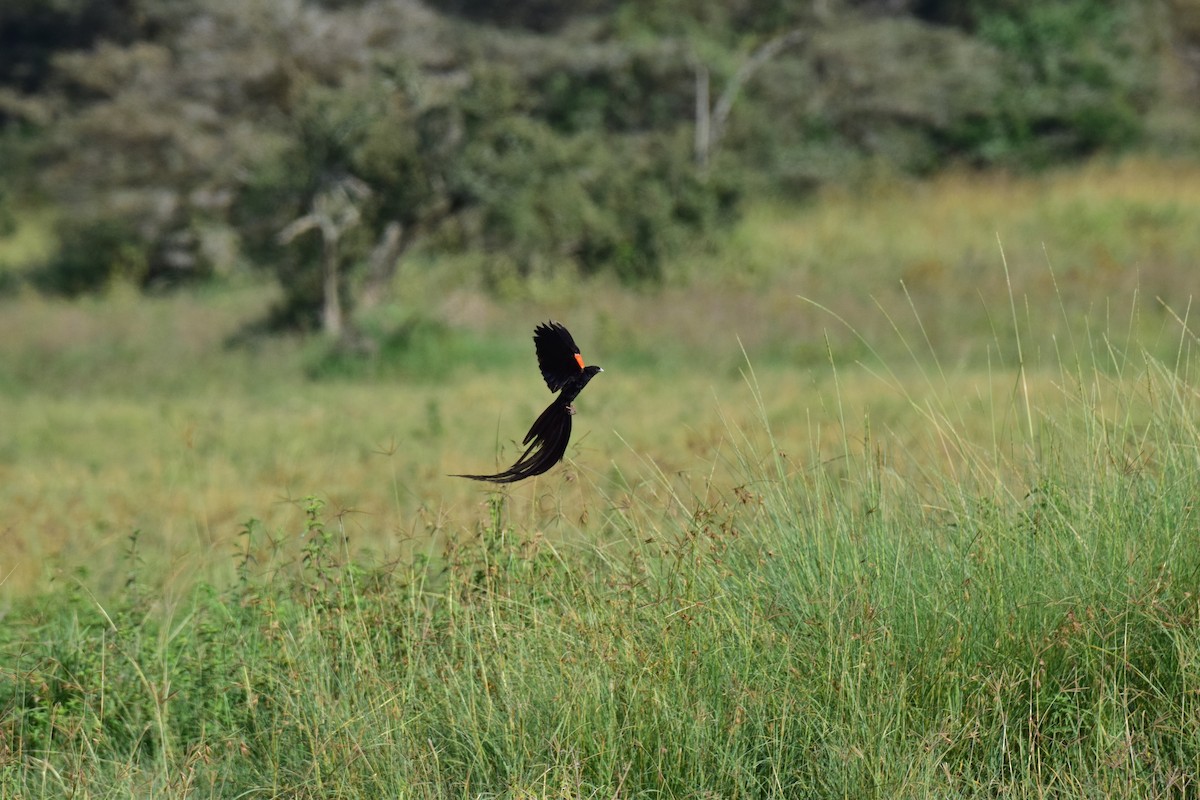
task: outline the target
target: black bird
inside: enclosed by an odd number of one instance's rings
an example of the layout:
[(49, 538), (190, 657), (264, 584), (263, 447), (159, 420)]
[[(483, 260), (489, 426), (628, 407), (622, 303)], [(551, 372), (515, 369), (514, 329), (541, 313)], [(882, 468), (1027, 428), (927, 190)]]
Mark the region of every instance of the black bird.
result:
[(537, 325), (533, 336), (539, 368), (548, 388), (560, 393), (535, 421), (522, 442), (528, 448), (509, 469), (494, 475), (454, 475), (470, 479), (500, 483), (511, 483), (544, 473), (561, 460), (566, 452), (572, 428), (572, 416), (576, 413), (572, 403), (591, 379), (604, 369), (597, 366), (586, 366), (578, 348), (567, 329), (559, 323), (551, 321)]

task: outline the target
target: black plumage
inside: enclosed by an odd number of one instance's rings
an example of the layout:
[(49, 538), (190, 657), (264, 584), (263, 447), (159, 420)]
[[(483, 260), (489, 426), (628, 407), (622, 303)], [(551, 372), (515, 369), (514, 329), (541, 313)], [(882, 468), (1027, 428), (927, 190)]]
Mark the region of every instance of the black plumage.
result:
[(560, 393), (534, 422), (522, 442), (527, 448), (518, 460), (508, 469), (494, 475), (479, 475), (461, 474), (455, 476), (498, 483), (512, 483), (546, 472), (564, 457), (572, 430), (572, 417), (576, 413), (572, 403), (589, 381), (604, 369), (593, 365), (585, 365), (579, 350), (567, 329), (559, 323), (552, 321), (537, 325), (533, 337), (540, 371), (549, 389)]

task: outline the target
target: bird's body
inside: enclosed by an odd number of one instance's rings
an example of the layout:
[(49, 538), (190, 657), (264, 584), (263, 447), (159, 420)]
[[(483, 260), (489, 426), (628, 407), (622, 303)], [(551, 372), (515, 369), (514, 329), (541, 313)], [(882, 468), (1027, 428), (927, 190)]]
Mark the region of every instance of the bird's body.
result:
[(587, 384), (603, 368), (585, 365), (579, 350), (567, 329), (559, 323), (551, 321), (537, 326), (533, 337), (540, 371), (549, 389), (560, 393), (534, 422), (522, 442), (527, 448), (520, 458), (507, 470), (493, 475), (455, 475), (469, 479), (499, 483), (511, 483), (546, 472), (564, 457), (572, 429), (572, 417), (576, 413), (572, 403)]

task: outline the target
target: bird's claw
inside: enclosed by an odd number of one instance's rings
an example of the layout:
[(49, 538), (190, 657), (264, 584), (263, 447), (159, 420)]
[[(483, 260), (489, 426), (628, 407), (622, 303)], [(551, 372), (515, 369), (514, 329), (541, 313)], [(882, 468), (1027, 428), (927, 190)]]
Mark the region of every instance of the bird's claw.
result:
[(566, 407), (566, 410), (569, 415), (575, 415), (576, 411), (572, 404), (568, 404)]

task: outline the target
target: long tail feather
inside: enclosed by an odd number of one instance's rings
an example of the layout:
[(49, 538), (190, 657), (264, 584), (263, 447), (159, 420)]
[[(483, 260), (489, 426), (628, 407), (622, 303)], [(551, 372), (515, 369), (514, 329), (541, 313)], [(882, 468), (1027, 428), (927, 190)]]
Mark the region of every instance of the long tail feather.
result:
[(456, 476), (475, 480), (499, 483), (512, 483), (544, 473), (560, 461), (565, 454), (572, 430), (572, 415), (566, 404), (557, 398), (542, 413), (532, 425), (521, 444), (529, 445), (518, 460), (508, 469), (494, 475), (473, 475), (461, 474)]

